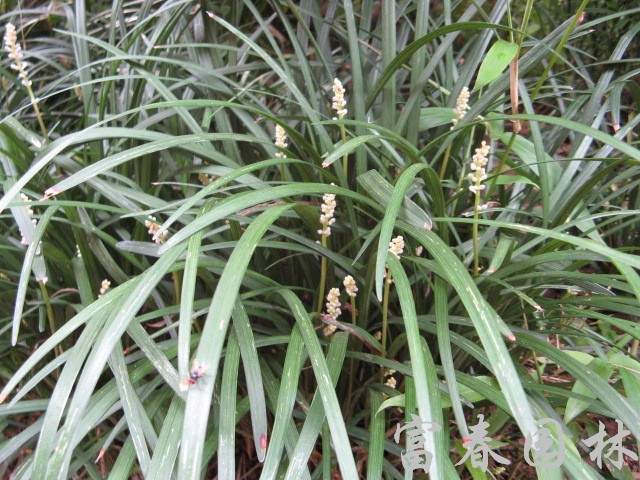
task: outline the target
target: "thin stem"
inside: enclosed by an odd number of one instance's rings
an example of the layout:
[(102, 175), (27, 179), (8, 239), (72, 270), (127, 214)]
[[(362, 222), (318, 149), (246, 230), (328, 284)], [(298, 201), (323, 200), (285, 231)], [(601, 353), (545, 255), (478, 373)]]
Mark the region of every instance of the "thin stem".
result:
[[(320, 276), (319, 295), (317, 301), (317, 306), (316, 311), (321, 314), (323, 304), (325, 287), (327, 271), (327, 258), (323, 255), (321, 259), (321, 271)], [(327, 245), (327, 238), (324, 234), (321, 237), (321, 245), (326, 248)]]
[(480, 196), (480, 189), (479, 191), (480, 182), (476, 180), (476, 187), (474, 209), (473, 237), (474, 276), (478, 276), (480, 271), (479, 264), (479, 245), (478, 224), (479, 218)]
[[(347, 405), (346, 412), (348, 418), (351, 414), (352, 404), (353, 382), (353, 378), (355, 374), (355, 364), (356, 360), (352, 358), (350, 361), (349, 370), (348, 388), (347, 399)], [(355, 297), (350, 296), (351, 314), (352, 319), (352, 323), (355, 327), (357, 324), (357, 317)]]
[[(382, 357), (386, 359), (387, 348), (386, 348), (388, 329), (388, 309), (390, 288), (392, 281), (391, 272), (387, 269), (387, 275), (385, 281), (383, 296), (382, 327), (381, 341), (382, 347)], [(383, 381), (384, 379), (384, 369), (382, 366), (381, 371), (381, 375)]]
[[(348, 187), (349, 182), (348, 173), (348, 154), (343, 155), (343, 171), (346, 181)], [(346, 131), (345, 127), (342, 123), (340, 126), (341, 138), (342, 142), (346, 141)]]
[(176, 271), (175, 270), (172, 274), (173, 283), (174, 287), (174, 292), (175, 300), (176, 304), (180, 304), (181, 284), (181, 277), (180, 272)]
[[(41, 291), (49, 324), (49, 326), (52, 336), (56, 330), (56, 325), (54, 312), (52, 307), (46, 286), (45, 282), (41, 281), (37, 281)], [(62, 354), (62, 348), (59, 344), (55, 349), (56, 355)]]
[(447, 147), (444, 157), (439, 174), (440, 181), (441, 180), (443, 180), (445, 175), (451, 151), (452, 145), (451, 141)]
[(505, 149), (501, 156), (500, 155), (499, 163), (495, 171), (496, 171), (497, 175), (492, 179), (490, 183), (493, 184), (497, 181), (497, 176), (501, 174), (504, 170), (505, 165), (508, 157), (511, 152), (516, 136), (516, 132), (512, 131)]
[(48, 132), (44, 123), (41, 112), (39, 108), (38, 102), (31, 87), (32, 86), (26, 86), (30, 99), (32, 105), (34, 109), (39, 126), (44, 137), (48, 140)]

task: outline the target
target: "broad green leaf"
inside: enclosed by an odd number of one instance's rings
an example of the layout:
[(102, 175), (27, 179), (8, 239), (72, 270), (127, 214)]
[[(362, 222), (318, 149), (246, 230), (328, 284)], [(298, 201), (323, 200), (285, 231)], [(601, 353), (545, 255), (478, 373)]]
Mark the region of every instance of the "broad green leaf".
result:
[(517, 44), (502, 40), (497, 40), (490, 48), (487, 52), (480, 66), (474, 86), (475, 91), (487, 85), (496, 79), (512, 61), (518, 53), (519, 48)]

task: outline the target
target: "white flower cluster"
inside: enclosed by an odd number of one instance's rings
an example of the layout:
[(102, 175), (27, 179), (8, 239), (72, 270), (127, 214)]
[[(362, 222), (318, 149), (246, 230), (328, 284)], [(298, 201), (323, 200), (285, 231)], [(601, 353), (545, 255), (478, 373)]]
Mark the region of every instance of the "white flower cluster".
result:
[(385, 385), (393, 389), (395, 389), (397, 385), (397, 382), (394, 376), (396, 372), (396, 370), (392, 369), (385, 369), (385, 373), (384, 374), (386, 378)]
[(102, 297), (109, 289), (111, 285), (111, 282), (107, 279), (103, 279), (101, 283), (101, 286), (99, 292), (99, 297)]
[(390, 241), (388, 251), (394, 255), (398, 260), (403, 253), (405, 245), (404, 240), (402, 236), (397, 236)]
[(148, 230), (149, 235), (151, 235), (154, 242), (158, 244), (162, 244), (166, 239), (168, 235), (167, 231), (162, 229), (160, 224), (158, 224), (155, 217), (150, 216), (148, 220), (145, 220), (145, 226)]
[(487, 176), (485, 168), (488, 162), (488, 156), (491, 149), (489, 145), (487, 145), (485, 141), (482, 141), (481, 146), (475, 149), (475, 154), (473, 155), (470, 167), (473, 172), (469, 174), (469, 178), (472, 183), (469, 187), (470, 191), (475, 194), (480, 192), (487, 187), (481, 183), (487, 178)]
[(346, 292), (349, 297), (355, 298), (357, 294), (358, 290), (358, 288), (354, 278), (350, 275), (348, 275), (344, 278), (343, 283)]
[[(330, 320), (335, 321), (341, 314), (340, 290), (337, 288), (331, 288), (328, 293), (326, 297), (326, 301), (325, 305), (326, 311), (325, 317)], [(336, 328), (336, 324), (328, 324), (324, 327), (323, 332), (324, 336), (329, 336), (335, 332)]]
[(336, 205), (335, 194), (330, 194), (328, 193), (323, 195), (323, 203), (321, 206), (321, 210), (322, 212), (319, 220), (322, 228), (317, 231), (320, 235), (327, 237), (331, 235), (331, 227), (335, 222), (334, 216)]
[(340, 290), (334, 287), (330, 289), (326, 297), (326, 304), (325, 304), (327, 316), (331, 318), (332, 320), (336, 320), (341, 314)]
[[(287, 139), (286, 131), (279, 125), (275, 125), (275, 146), (281, 148), (285, 148), (288, 146)], [(274, 154), (278, 158), (286, 158), (286, 155), (282, 152), (279, 151)]]
[(456, 102), (456, 106), (454, 110), (454, 117), (452, 121), (454, 126), (461, 120), (462, 120), (470, 108), (469, 103), (470, 93), (467, 87), (464, 87), (461, 91), (458, 97)]
[(333, 91), (332, 108), (336, 113), (338, 119), (342, 119), (347, 114), (348, 110), (346, 109), (345, 90), (341, 82), (338, 78), (335, 78), (333, 82)]
[(213, 180), (213, 176), (211, 176), (204, 172), (200, 172), (198, 175), (198, 179), (202, 185), (206, 186), (210, 184)]
[(12, 62), (10, 67), (14, 70), (17, 71), (20, 79), (23, 85), (28, 88), (32, 84), (28, 77), (27, 70), (27, 64), (23, 59), (23, 54), (21, 46), (17, 40), (17, 33), (15, 27), (12, 23), (8, 23), (5, 28), (4, 44), (4, 48)]

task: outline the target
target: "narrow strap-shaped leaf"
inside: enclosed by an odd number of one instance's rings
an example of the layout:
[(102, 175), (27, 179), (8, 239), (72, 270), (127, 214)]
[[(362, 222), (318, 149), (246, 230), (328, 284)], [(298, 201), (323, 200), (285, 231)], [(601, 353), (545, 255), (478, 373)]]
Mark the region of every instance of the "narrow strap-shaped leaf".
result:
[(129, 478), (136, 456), (132, 439), (128, 438), (120, 451), (116, 461), (110, 471), (107, 480), (125, 480)]
[(438, 348), (443, 369), (452, 405), (454, 415), (458, 429), (463, 438), (468, 436), (468, 429), (462, 406), (457, 383), (451, 348), (451, 340), (449, 332), (448, 311), (448, 305), (446, 285), (442, 278), (436, 277), (434, 286), (435, 308), (437, 331)]
[(276, 477), (280, 464), (285, 441), (285, 437), (294, 406), (298, 383), (306, 355), (303, 341), (298, 328), (294, 326), (285, 357), (278, 396), (275, 416), (271, 438), (264, 465), (260, 476), (260, 480), (271, 480)]
[[(280, 383), (264, 360), (261, 360), (261, 366), (263, 373), (265, 390), (267, 394), (268, 403), (271, 411), (275, 413), (277, 410), (278, 394)], [(284, 446), (288, 455), (291, 455), (299, 438), (297, 427), (292, 416), (288, 418), (286, 429), (286, 434), (284, 438)], [(304, 480), (310, 480), (311, 478), (308, 468), (305, 465), (300, 472)]]
[(178, 480), (195, 480), (199, 478), (203, 451), (204, 439), (208, 422), (212, 394), (225, 335), (242, 280), (257, 244), (271, 224), (279, 218), (291, 205), (271, 207), (253, 220), (238, 242), (226, 264), (213, 297), (205, 323), (195, 359), (206, 371), (206, 375), (199, 381), (198, 388), (189, 389), (185, 414), (178, 469)]
[(114, 347), (126, 330), (129, 324), (157, 284), (184, 251), (184, 246), (180, 245), (165, 254), (142, 275), (139, 282), (127, 294), (115, 316), (107, 322), (95, 343), (76, 386), (75, 392), (70, 404), (65, 423), (60, 432), (56, 448), (49, 462), (46, 479), (64, 480), (67, 476), (72, 453), (72, 440), (76, 427), (82, 416), (88, 404), (90, 396)]
[(44, 474), (55, 440), (55, 434), (57, 430), (71, 392), (81, 368), (93, 344), (109, 314), (104, 311), (96, 315), (87, 325), (78, 339), (75, 346), (70, 350), (71, 354), (62, 371), (51, 394), (49, 405), (45, 413), (37, 446), (35, 450), (33, 465), (33, 478), (43, 478)]
[[(265, 461), (266, 445), (268, 439), (266, 405), (258, 354), (249, 318), (241, 302), (237, 300), (232, 316), (235, 333), (239, 344), (249, 399), (254, 442), (259, 462)], [(262, 467), (264, 472), (266, 467)]]
[(133, 320), (127, 329), (127, 332), (138, 346), (143, 353), (147, 356), (158, 372), (165, 380), (166, 382), (176, 393), (181, 394), (179, 387), (179, 377), (172, 363), (168, 360), (166, 356), (142, 326), (137, 320)]
[(350, 190), (336, 186), (319, 183), (298, 183), (296, 184), (285, 185), (237, 194), (216, 204), (209, 212), (200, 216), (168, 239), (166, 243), (160, 247), (159, 252), (162, 254), (175, 245), (186, 240), (197, 231), (210, 225), (214, 222), (252, 206), (296, 195), (306, 195), (332, 193), (357, 199), (363, 203), (378, 207), (374, 202)]
[(272, 166), (294, 163), (303, 163), (293, 159), (279, 159), (271, 159), (258, 162), (239, 168), (234, 169), (214, 180), (191, 196), (185, 199), (175, 211), (167, 219), (161, 226), (161, 230), (167, 230), (171, 225), (199, 202), (203, 200), (208, 196), (219, 191), (223, 187), (233, 181), (258, 170), (265, 169)]
[(302, 335), (310, 359), (324, 407), (335, 451), (343, 478), (356, 480), (358, 475), (351, 449), (348, 436), (336, 394), (331, 381), (331, 377), (317, 336), (307, 312), (299, 298), (291, 290), (283, 290), (279, 292), (286, 302), (294, 317)]
[[(365, 86), (360, 55), (360, 41), (355, 22), (355, 17), (352, 0), (343, 0), (343, 5), (347, 30), (347, 37), (349, 48), (349, 56), (351, 65), (352, 87), (354, 92), (365, 92)], [(353, 95), (350, 102), (353, 106), (353, 117), (357, 120), (364, 122), (366, 112), (364, 95)], [(366, 169), (365, 159), (366, 160), (364, 147), (356, 149), (356, 156), (357, 174), (363, 173)], [(356, 127), (356, 134), (361, 135), (362, 131), (361, 127)]]
[[(299, 480), (305, 470), (305, 467), (316, 443), (317, 439), (325, 420), (325, 415), (321, 395), (316, 391), (306, 416), (305, 422), (302, 429), (297, 443), (293, 452), (290, 456), (290, 461), (286, 473), (285, 480)], [(331, 377), (332, 384), (334, 388), (338, 381), (342, 368), (346, 352), (348, 336), (342, 333), (336, 333), (333, 336), (327, 355), (327, 364)]]
[(376, 258), (375, 283), (376, 287), (376, 296), (380, 302), (382, 299), (383, 280), (385, 264), (385, 260), (388, 254), (388, 246), (393, 234), (393, 229), (407, 190), (413, 181), (415, 177), (427, 165), (419, 164), (415, 164), (408, 167), (401, 175), (396, 182), (395, 186), (386, 206), (386, 211), (382, 222), (377, 251)]
[(380, 407), (382, 403), (382, 396), (380, 392), (371, 390), (369, 398), (370, 417), (369, 430), (369, 438), (367, 468), (367, 480), (377, 480), (382, 478), (382, 469), (384, 454), (385, 428), (385, 414), (384, 410), (380, 411)]
[[(33, 238), (26, 251), (17, 289), (13, 317), (11, 343), (15, 346), (18, 337), (20, 324), (29, 280), (31, 272), (36, 256), (42, 256), (41, 247), (42, 249), (41, 240), (47, 226), (53, 215), (57, 211), (57, 207), (49, 207), (36, 226)], [(47, 283), (46, 275), (35, 279), (40, 282)]]
[(532, 334), (524, 332), (518, 335), (518, 343), (548, 357), (566, 370), (590, 389), (595, 395), (599, 399), (608, 406), (617, 418), (621, 420), (636, 438), (640, 438), (640, 412), (634, 409), (630, 402), (612, 387), (592, 369), (576, 360), (560, 350), (552, 347), (546, 342), (539, 340)]
[(222, 375), (220, 398), (220, 417), (218, 433), (218, 477), (222, 480), (233, 480), (236, 478), (235, 465), (235, 437), (237, 385), (240, 356), (240, 352), (236, 336), (231, 332), (228, 338), (223, 370)]
[(420, 231), (400, 221), (400, 226), (424, 246), (447, 273), (450, 284), (455, 289), (464, 305), (473, 323), (494, 372), (511, 410), (512, 416), (518, 423), (524, 435), (534, 435), (537, 429), (532, 411), (529, 405), (519, 376), (507, 349), (500, 335), (500, 322), (495, 311), (490, 307), (479, 291), (475, 283), (462, 263), (439, 237), (430, 231)]
[(51, 373), (57, 369), (67, 361), (73, 350), (67, 350), (67, 351), (59, 355), (53, 359), (46, 365), (44, 366), (29, 379), (14, 396), (11, 400), (10, 405), (14, 405), (18, 402), (37, 385), (44, 379), (48, 377)]
[(434, 370), (427, 372), (427, 365), (433, 365), (432, 359), (427, 363), (425, 353), (431, 356), (428, 350), (424, 351), (418, 326), (414, 302), (409, 281), (398, 259), (390, 254), (387, 260), (401, 306), (406, 333), (416, 394), (419, 416), (422, 422), (427, 422), (433, 428), (425, 430), (425, 449), (434, 456), (429, 469), (430, 478), (439, 479), (444, 479), (446, 451), (446, 447), (440, 432), (435, 431), (438, 424), (442, 430), (442, 412), (440, 408), (439, 392)]
[(125, 362), (121, 344), (118, 341), (109, 358), (109, 363), (115, 378), (124, 413), (127, 420), (127, 425), (140, 467), (144, 473), (147, 471), (150, 463), (150, 456), (145, 437), (145, 429), (144, 422), (153, 432), (153, 429), (140, 401), (135, 392), (131, 384)]
[(170, 480), (172, 475), (179, 448), (179, 442), (183, 420), (184, 410), (184, 401), (175, 395), (164, 419), (160, 433), (147, 474), (147, 478), (159, 480)]
[[(190, 344), (194, 297), (201, 243), (204, 234), (204, 230), (200, 230), (193, 235), (189, 240), (187, 248), (184, 270), (182, 278), (182, 284), (178, 330), (178, 372), (179, 376), (182, 381), (188, 377), (189, 371)], [(202, 212), (206, 212), (206, 207)]]
[[(304, 111), (313, 122), (317, 124), (320, 120), (318, 112), (312, 108), (307, 98), (292, 80), (292, 79), (275, 60), (272, 56), (241, 31), (225, 20), (208, 11), (209, 16), (239, 38), (253, 49), (273, 70), (287, 86)], [(323, 127), (318, 127), (316, 131), (320, 138), (322, 146), (326, 149), (331, 143), (328, 133)]]

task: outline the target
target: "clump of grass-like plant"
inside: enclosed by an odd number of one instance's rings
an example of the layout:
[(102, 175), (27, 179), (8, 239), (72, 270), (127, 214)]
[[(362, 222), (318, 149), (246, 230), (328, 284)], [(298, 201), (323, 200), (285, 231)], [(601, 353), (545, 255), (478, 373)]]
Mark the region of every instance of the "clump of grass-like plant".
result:
[[(2, 62), (0, 149), (2, 252), (0, 286), (2, 358), (0, 473), (12, 479), (404, 478), (401, 449), (392, 438), (397, 425), (415, 418), (441, 426), (425, 432), (430, 479), (513, 478), (631, 479), (638, 465), (627, 458), (620, 470), (607, 459), (599, 469), (582, 440), (619, 419), (636, 439), (640, 439), (638, 221), (640, 209), (636, 58), (639, 12), (621, 2), (557, 2), (345, 1), (245, 2), (91, 2), (3, 5), (6, 52)], [(565, 460), (558, 468), (535, 468), (524, 462), (523, 443), (549, 417), (561, 427), (551, 435), (556, 448), (565, 447)], [(460, 460), (480, 414), (510, 467), (490, 463), (485, 473)], [(605, 42), (600, 32), (610, 30), (621, 34)]]

